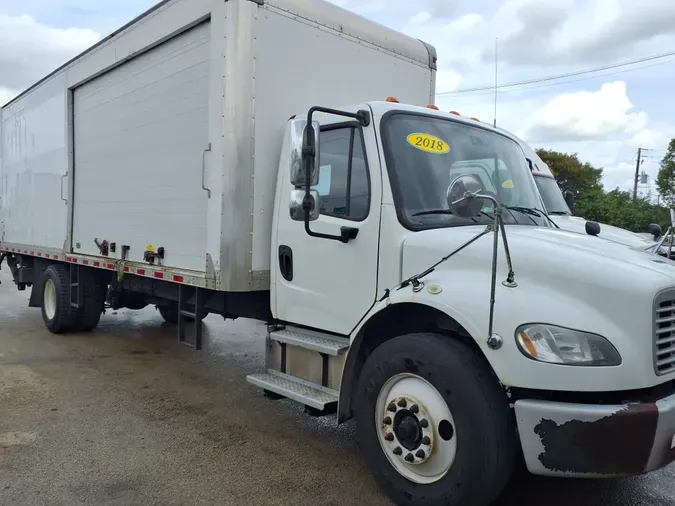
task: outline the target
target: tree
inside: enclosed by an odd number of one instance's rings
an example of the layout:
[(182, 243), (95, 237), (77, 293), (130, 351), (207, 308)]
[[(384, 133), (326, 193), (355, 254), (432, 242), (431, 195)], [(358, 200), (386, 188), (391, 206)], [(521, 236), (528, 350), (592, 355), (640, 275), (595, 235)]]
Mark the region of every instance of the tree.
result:
[(551, 150), (537, 149), (536, 151), (538, 155), (550, 168), (558, 184), (564, 192), (568, 190), (572, 192), (577, 200), (588, 194), (601, 195), (603, 190), (601, 182), (602, 176), (602, 169), (597, 169), (587, 162), (585, 163), (580, 161), (577, 154), (571, 154), (563, 153)]
[(656, 181), (657, 188), (662, 198), (667, 205), (671, 207), (675, 207), (675, 138), (670, 141), (667, 151), (660, 164), (659, 172)]

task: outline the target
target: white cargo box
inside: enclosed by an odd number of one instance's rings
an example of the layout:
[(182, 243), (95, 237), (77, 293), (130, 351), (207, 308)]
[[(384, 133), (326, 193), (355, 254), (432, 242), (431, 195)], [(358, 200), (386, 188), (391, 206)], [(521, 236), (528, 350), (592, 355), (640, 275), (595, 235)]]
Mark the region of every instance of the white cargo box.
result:
[(1, 164), (0, 239), (2, 246), (102, 257), (97, 241), (113, 244), (106, 258), (127, 260), (130, 265), (145, 265), (145, 251), (164, 249), (163, 267), (207, 278), (209, 287), (230, 291), (264, 290), (269, 288), (270, 244), (276, 174), (285, 124), (291, 115), (305, 113), (311, 105), (339, 106), (396, 96), (403, 102), (422, 105), (434, 102), (435, 58), (433, 47), (364, 19), (321, 0), (169, 0), (158, 5), (51, 74), (2, 108), (0, 155)]

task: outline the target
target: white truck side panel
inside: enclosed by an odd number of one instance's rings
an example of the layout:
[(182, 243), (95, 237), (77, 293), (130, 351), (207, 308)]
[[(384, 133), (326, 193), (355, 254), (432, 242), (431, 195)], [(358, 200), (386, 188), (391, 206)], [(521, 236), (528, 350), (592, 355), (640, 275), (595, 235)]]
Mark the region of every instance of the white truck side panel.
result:
[(66, 240), (67, 228), (67, 204), (62, 198), (67, 198), (68, 191), (66, 176), (68, 165), (66, 118), (67, 99), (63, 76), (52, 80), (34, 92), (24, 96), (5, 108), (0, 113), (0, 241), (51, 248), (62, 249)]
[(122, 244), (130, 246), (128, 260), (141, 262), (147, 245), (165, 248), (164, 266), (204, 271), (206, 263), (207, 192), (202, 189), (202, 154), (208, 143), (209, 76), (210, 68), (210, 22), (204, 22), (75, 89), (73, 93), (74, 113), (74, 195), (73, 252), (95, 255), (99, 253), (94, 238), (117, 242), (118, 256)]
[[(276, 183), (276, 174), (286, 121), (292, 114), (304, 114), (313, 105), (333, 107), (384, 99), (388, 96), (395, 96), (403, 103), (426, 106), (432, 100), (429, 93), (434, 73), (429, 64), (429, 54), (423, 43), (364, 20), (329, 4), (322, 8), (322, 22), (350, 27), (340, 31), (306, 20), (301, 20), (285, 9), (301, 5), (297, 2), (286, 1), (282, 7), (276, 7), (267, 2), (259, 11), (256, 31), (255, 120), (255, 174), (252, 259), (252, 271), (257, 272), (270, 270), (270, 248), (273, 205)], [(367, 35), (377, 42), (386, 43), (398, 51), (386, 50), (372, 42), (366, 42)], [(303, 14), (317, 18), (320, 12), (315, 10)], [(357, 36), (345, 35), (351, 29)], [(342, 121), (337, 117), (332, 117), (330, 121)], [(364, 31), (359, 33), (354, 30), (359, 27)]]

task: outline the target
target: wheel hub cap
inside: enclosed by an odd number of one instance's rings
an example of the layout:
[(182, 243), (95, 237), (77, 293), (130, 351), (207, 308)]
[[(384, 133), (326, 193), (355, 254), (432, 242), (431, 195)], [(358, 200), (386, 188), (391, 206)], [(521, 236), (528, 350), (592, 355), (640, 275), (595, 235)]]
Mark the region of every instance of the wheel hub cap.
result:
[(446, 474), (454, 462), (457, 449), (457, 440), (454, 420), (445, 400), (432, 384), (416, 375), (406, 373), (396, 375), (385, 382), (377, 398), (375, 421), (379, 440), (386, 457), (395, 469), (408, 480), (416, 483), (427, 484), (436, 482)]

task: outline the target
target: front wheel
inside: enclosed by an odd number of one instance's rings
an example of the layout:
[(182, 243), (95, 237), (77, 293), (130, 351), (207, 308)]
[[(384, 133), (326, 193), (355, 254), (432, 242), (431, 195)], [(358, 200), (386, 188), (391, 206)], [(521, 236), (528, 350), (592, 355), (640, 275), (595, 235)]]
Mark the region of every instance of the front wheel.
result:
[(484, 361), (465, 345), (448, 337), (434, 334), (410, 334), (393, 339), (378, 347), (367, 360), (359, 378), (355, 402), (357, 431), (363, 454), (378, 483), (398, 505), (486, 506), (497, 497), (510, 477), (515, 457), (516, 443), (515, 422), (506, 396)]

